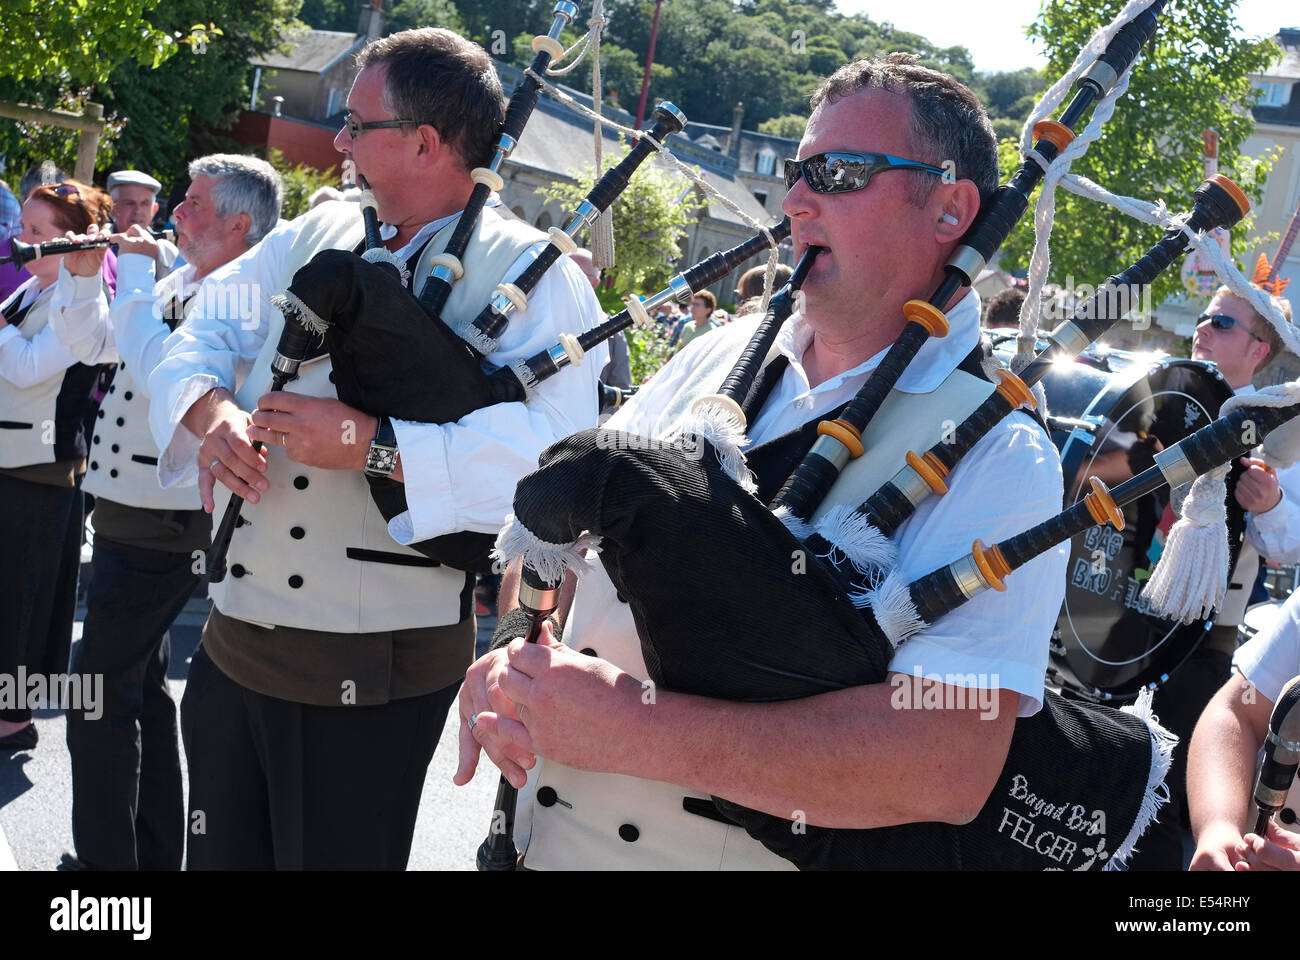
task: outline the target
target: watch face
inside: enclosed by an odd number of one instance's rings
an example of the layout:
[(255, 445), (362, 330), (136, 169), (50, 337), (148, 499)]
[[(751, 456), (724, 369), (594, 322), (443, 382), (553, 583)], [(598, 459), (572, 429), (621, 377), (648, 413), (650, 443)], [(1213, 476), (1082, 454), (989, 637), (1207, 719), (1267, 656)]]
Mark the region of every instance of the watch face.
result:
[(381, 473), (386, 476), (395, 471), (397, 452), (394, 448), (386, 448), (372, 445), (367, 455), (366, 470), (370, 472)]

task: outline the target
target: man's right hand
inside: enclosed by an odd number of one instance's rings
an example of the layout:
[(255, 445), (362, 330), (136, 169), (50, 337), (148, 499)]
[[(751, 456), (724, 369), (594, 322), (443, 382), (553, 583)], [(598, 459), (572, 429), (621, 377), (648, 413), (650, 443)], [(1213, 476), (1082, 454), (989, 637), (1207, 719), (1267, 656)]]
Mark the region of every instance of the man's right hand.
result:
[(501, 679), (509, 669), (507, 648), (503, 647), (486, 654), (470, 666), (459, 694), (460, 729), (459, 734), (459, 764), (452, 782), (461, 787), (473, 779), (481, 748), (517, 790), (524, 785), (528, 771), (535, 765), (536, 757), (508, 741), (498, 737), (495, 720), (476, 721), (474, 730), (470, 730), (469, 719), (483, 713), (520, 720), (516, 706), (500, 689)]
[(139, 224), (133, 224), (127, 231), (113, 235), (113, 241), (118, 244), (119, 255), (131, 253), (147, 256), (151, 259), (156, 259), (158, 252), (158, 244), (149, 231)]
[(249, 437), (251, 416), (239, 408), (230, 392), (222, 388), (215, 388), (202, 396), (193, 404), (182, 419), (182, 423), (195, 435), (202, 438), (197, 458), (201, 501), (205, 511), (211, 513), (214, 508), (214, 485), (218, 480), (234, 493), (251, 503), (256, 503), (269, 484), (264, 474), (267, 468), (265, 455), (254, 448)]

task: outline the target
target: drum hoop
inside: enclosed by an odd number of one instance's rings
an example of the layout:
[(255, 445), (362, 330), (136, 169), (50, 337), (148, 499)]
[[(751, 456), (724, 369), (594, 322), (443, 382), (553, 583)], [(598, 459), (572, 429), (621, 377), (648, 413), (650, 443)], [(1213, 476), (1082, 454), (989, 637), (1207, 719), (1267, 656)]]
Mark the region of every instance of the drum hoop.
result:
[[(1100, 411), (1106, 411), (1106, 420), (1116, 426), (1143, 402), (1170, 395), (1181, 396), (1197, 405), (1210, 419), (1214, 418), (1200, 400), (1181, 390), (1165, 390), (1150, 393), (1132, 402), (1122, 413), (1115, 410), (1120, 400), (1140, 382), (1150, 379), (1156, 372), (1171, 368), (1186, 367), (1200, 369), (1211, 383), (1224, 384), (1224, 393), (1232, 395), (1221, 374), (1213, 364), (1187, 358), (1159, 357), (1144, 365), (1134, 364), (1115, 371), (1088, 370), (1107, 376), (1108, 380), (1078, 416), (1083, 418), (1100, 416)], [(1160, 638), (1138, 655), (1124, 660), (1107, 660), (1094, 651), (1075, 625), (1067, 596), (1062, 605), (1063, 618), (1068, 626), (1073, 646), (1094, 665), (1114, 668), (1127, 667), (1153, 656), (1177, 635), (1184, 632), (1188, 626), (1174, 621)], [(1075, 458), (1074, 471), (1085, 468), (1090, 456), (1094, 459), (1108, 434), (1091, 436), (1091, 442), (1084, 446), (1077, 429), (1067, 434), (1060, 451), (1063, 470), (1067, 470)], [(1060, 655), (1059, 661), (1053, 656), (1053, 664), (1067, 667), (1074, 680), (1063, 685), (1077, 692), (1083, 692), (1084, 684), (1066, 655)], [(1130, 692), (1117, 686), (1099, 687), (1092, 692), (1107, 694), (1110, 698), (1128, 698), (1150, 683), (1140, 683)], [(1201, 643), (1213, 625), (1213, 617), (1201, 621), (1200, 634), (1191, 646)], [(1159, 618), (1143, 613), (1147, 622), (1159, 622)], [(1062, 649), (1068, 649), (1062, 636)]]

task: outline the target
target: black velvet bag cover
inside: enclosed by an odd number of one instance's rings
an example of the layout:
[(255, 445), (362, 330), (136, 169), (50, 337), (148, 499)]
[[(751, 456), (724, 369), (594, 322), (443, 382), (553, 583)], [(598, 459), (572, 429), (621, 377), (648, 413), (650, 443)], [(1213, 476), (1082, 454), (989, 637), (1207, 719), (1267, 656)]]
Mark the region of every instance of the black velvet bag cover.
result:
[[(479, 356), (440, 320), (430, 317), (389, 265), (370, 263), (345, 250), (322, 251), (296, 273), (288, 291), (325, 323), (325, 344), (331, 356), (334, 383), (340, 400), (369, 414), (428, 423), (452, 423), (474, 410), (502, 401), (481, 366)], [(473, 572), (489, 572), (492, 534), (456, 533), (413, 544), (414, 549), (449, 566)], [(387, 521), (407, 510), (403, 484), (386, 478), (367, 477), (373, 499)]]
[[(515, 492), (514, 515), (534, 536), (551, 543), (570, 543), (586, 532), (602, 537), (601, 562), (632, 612), (650, 679), (667, 690), (749, 702), (787, 700), (885, 680), (892, 649), (869, 610), (858, 611), (846, 598), (837, 571), (808, 552), (765, 506), (724, 473), (710, 447), (689, 437), (683, 449), (616, 431), (588, 430), (556, 443), (543, 453), (538, 470), (523, 479)], [(966, 826), (924, 823), (869, 830), (826, 829), (797, 823), (714, 798), (718, 809), (774, 852), (807, 869), (1085, 869), (1103, 866), (1130, 835), (1146, 795), (1153, 754), (1150, 732), (1142, 720), (1110, 709), (1069, 703), (1050, 693), (1040, 714), (1018, 721), (1003, 775), (977, 819)]]

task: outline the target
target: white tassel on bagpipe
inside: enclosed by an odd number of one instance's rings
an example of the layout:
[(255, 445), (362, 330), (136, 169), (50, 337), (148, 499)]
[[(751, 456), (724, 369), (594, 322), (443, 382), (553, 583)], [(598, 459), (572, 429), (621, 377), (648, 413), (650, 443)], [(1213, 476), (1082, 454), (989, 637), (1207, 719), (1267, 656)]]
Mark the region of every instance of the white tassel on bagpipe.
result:
[[(1222, 603), (1230, 570), (1226, 526), (1226, 486), (1224, 482), (1230, 465), (1224, 465), (1195, 480), (1181, 507), (1182, 515), (1171, 528), (1161, 555), (1142, 594), (1154, 613), (1165, 618), (1187, 622), (1207, 616)], [(1220, 416), (1240, 407), (1264, 407), (1287, 406), (1300, 402), (1300, 380), (1264, 389), (1249, 395), (1232, 397), (1221, 407)], [(1300, 426), (1293, 422), (1269, 434), (1264, 443), (1263, 457), (1272, 466), (1288, 466), (1300, 460)]]
[(558, 583), (564, 578), (566, 570), (572, 570), (579, 575), (585, 567), (584, 555), (587, 550), (599, 553), (601, 538), (585, 534), (572, 543), (552, 543), (540, 539), (525, 527), (513, 514), (507, 516), (506, 521), (496, 539), (491, 556), (495, 560), (505, 563), (518, 558), (549, 582)]
[(1153, 710), (1154, 691), (1148, 688), (1141, 691), (1133, 704), (1120, 708), (1124, 712), (1142, 720), (1147, 726), (1151, 736), (1152, 761), (1148, 776), (1146, 789), (1138, 816), (1132, 828), (1105, 866), (1106, 870), (1120, 870), (1136, 850), (1136, 843), (1157, 816), (1160, 810), (1170, 799), (1169, 788), (1165, 782), (1179, 738), (1161, 725)]

